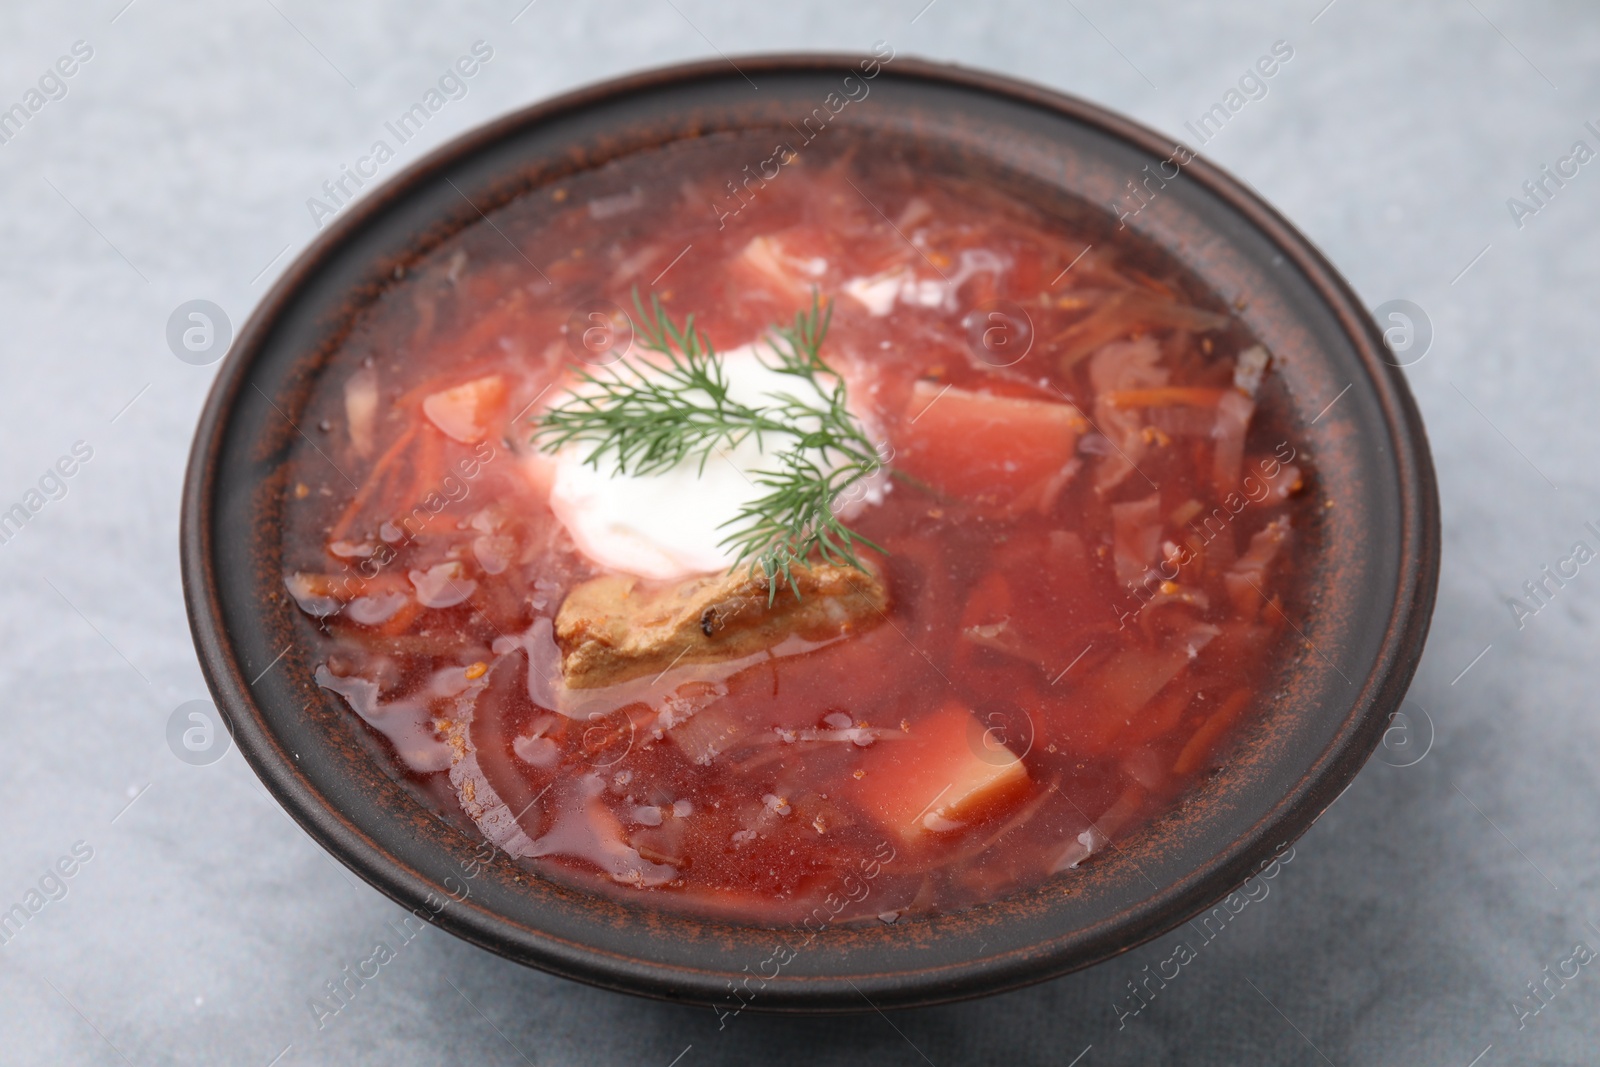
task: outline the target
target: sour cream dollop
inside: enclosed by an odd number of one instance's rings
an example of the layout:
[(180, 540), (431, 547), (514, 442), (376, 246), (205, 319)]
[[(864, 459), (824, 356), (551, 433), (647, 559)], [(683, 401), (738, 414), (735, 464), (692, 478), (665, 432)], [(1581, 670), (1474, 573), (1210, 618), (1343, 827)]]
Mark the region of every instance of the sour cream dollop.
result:
[[(720, 448), (702, 463), (696, 455), (663, 472), (643, 477), (619, 473), (610, 454), (596, 467), (584, 462), (594, 445), (581, 441), (557, 452), (549, 503), (583, 553), (602, 566), (651, 579), (670, 579), (728, 570), (737, 560), (723, 544), (742, 508), (769, 492), (755, 481), (760, 471), (777, 469), (778, 455), (793, 443), (790, 436), (748, 437), (735, 448)], [(805, 379), (773, 370), (767, 363), (774, 358), (765, 346), (751, 344), (719, 353), (731, 398), (752, 407), (775, 405), (773, 394), (786, 394), (825, 406), (826, 398)], [(839, 511), (847, 519), (863, 506), (880, 502), (888, 482), (882, 468), (864, 483), (859, 497)], [(882, 439), (856, 391), (847, 387), (850, 414), (875, 442)], [(631, 367), (638, 373), (649, 375), (649, 366), (636, 362)]]

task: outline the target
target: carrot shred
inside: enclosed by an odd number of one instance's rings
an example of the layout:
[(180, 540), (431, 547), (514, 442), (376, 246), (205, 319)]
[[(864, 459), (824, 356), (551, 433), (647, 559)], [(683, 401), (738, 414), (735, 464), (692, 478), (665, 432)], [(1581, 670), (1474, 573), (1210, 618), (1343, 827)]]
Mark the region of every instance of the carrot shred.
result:
[(405, 450), (418, 428), (414, 424), (405, 430), (373, 465), (365, 481), (332, 529), (328, 537), (329, 542), (343, 538), (359, 513), (380, 486), (390, 465)]
[(1105, 344), (1152, 328), (1167, 327), (1201, 332), (1225, 328), (1229, 322), (1227, 317), (1164, 299), (1148, 291), (1126, 290), (1112, 295), (1087, 316), (1049, 340), (1049, 346), (1063, 345), (1057, 356), (1062, 371), (1068, 371), (1078, 362)]
[(1251, 693), (1249, 689), (1239, 689), (1230, 694), (1215, 712), (1201, 724), (1180, 753), (1174, 764), (1173, 773), (1177, 776), (1185, 776), (1196, 770), (1220, 737), (1225, 734), (1249, 704)]
[(414, 619), (422, 611), (422, 605), (413, 598), (408, 598), (404, 605), (390, 618), (383, 623), (373, 629), (375, 633), (385, 636), (395, 636), (405, 633)]
[(409, 494), (410, 500), (419, 502), (439, 486), (441, 469), (441, 439), (443, 435), (430, 425), (422, 425), (419, 421), (420, 443), (414, 458), (414, 475)]
[(1201, 407), (1213, 407), (1219, 402), (1227, 390), (1220, 388), (1186, 387), (1164, 387), (1156, 388), (1122, 390), (1107, 392), (1101, 398), (1113, 407), (1123, 408), (1180, 406)]

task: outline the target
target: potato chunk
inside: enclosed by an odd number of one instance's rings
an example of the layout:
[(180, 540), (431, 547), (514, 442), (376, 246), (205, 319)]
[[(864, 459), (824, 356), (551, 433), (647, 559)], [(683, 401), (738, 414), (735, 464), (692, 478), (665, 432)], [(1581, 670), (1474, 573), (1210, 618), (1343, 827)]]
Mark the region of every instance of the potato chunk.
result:
[(792, 636), (818, 641), (869, 627), (883, 619), (889, 595), (877, 573), (821, 563), (793, 571), (800, 597), (779, 578), (779, 591), (769, 607), (769, 585), (764, 575), (742, 567), (733, 574), (697, 577), (676, 583), (651, 583), (630, 575), (607, 575), (584, 582), (570, 591), (557, 616), (554, 634), (562, 655), (563, 678), (569, 688), (595, 688), (661, 672), (673, 665), (728, 661), (773, 647)]
[(953, 702), (912, 724), (907, 739), (870, 748), (862, 761), (863, 776), (848, 787), (852, 799), (883, 826), (908, 843), (921, 839), (928, 833), (960, 828), (965, 821), (985, 815), (1021, 796), (1031, 779), (1021, 759), (986, 732), (983, 724), (961, 705)]

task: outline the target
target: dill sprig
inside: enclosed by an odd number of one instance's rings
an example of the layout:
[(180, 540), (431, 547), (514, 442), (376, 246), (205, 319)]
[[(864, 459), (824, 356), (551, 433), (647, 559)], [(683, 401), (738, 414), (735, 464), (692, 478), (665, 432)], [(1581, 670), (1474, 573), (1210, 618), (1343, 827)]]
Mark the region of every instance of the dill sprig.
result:
[(690, 314), (677, 326), (653, 294), (648, 311), (635, 290), (634, 301), (640, 321), (635, 333), (641, 348), (665, 357), (641, 369), (616, 364), (603, 373), (580, 371), (581, 385), (541, 417), (533, 440), (547, 453), (577, 442), (591, 446), (583, 461), (597, 469), (608, 456), (625, 475), (651, 475), (698, 457), (700, 472), (719, 449), (731, 449), (754, 436), (764, 453), (771, 441), (773, 465), (749, 476), (764, 492), (723, 525), (731, 530), (721, 544), (735, 553), (735, 568), (746, 562), (766, 576), (771, 602), (781, 581), (800, 595), (792, 570), (813, 558), (866, 571), (856, 552), (857, 545), (879, 547), (838, 520), (833, 502), (882, 466), (875, 446), (848, 411), (846, 384), (819, 356), (831, 319), (831, 307), (814, 294), (810, 309), (797, 313), (791, 326), (774, 326), (766, 339), (774, 360), (765, 365), (810, 387), (805, 396), (785, 391), (766, 394), (770, 403), (751, 405), (732, 399), (721, 359)]

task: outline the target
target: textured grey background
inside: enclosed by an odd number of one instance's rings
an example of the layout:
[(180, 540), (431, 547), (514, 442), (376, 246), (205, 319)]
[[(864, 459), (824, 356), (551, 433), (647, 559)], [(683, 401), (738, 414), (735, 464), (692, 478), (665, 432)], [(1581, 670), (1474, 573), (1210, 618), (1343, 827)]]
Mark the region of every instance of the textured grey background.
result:
[[(1600, 947), (1600, 796), (1591, 668), (1600, 567), (1588, 567), (1519, 632), (1505, 601), (1600, 519), (1594, 470), (1600, 162), (1591, 163), (1519, 230), (1505, 200), (1571, 146), (1600, 115), (1600, 25), (1591, 4), (1500, 0), (1295, 0), (1291, 3), (933, 3), (798, 2), (771, 8), (704, 0), (597, 2), (482, 0), (443, 12), (423, 3), (317, 5), (309, 0), (97, 0), (72, 5), (8, 4), (0, 15), (0, 102), (11, 103), (78, 38), (96, 54), (0, 153), (0, 510), (17, 501), (76, 439), (95, 456), (0, 554), (0, 907), (20, 899), (77, 840), (95, 855), (0, 953), (0, 1062), (8, 1064), (678, 1063), (1069, 1064), (1425, 1064), (1596, 1063), (1600, 964), (1587, 967), (1521, 1028), (1509, 1004), (1583, 942)], [(178, 493), (190, 432), (213, 371), (177, 361), (163, 341), (168, 313), (193, 297), (218, 301), (237, 324), (314, 230), (304, 202), (478, 38), (496, 56), (385, 173), (449, 136), (528, 101), (647, 64), (779, 48), (863, 50), (882, 37), (904, 53), (986, 67), (1085, 95), (1177, 135), (1280, 38), (1296, 56), (1206, 150), (1261, 191), (1320, 245), (1371, 305), (1406, 297), (1426, 308), (1437, 339), (1409, 374), (1432, 435), (1444, 504), (1445, 568), (1431, 641), (1411, 695), (1437, 728), (1428, 757), (1404, 770), (1375, 760), (1301, 843), (1267, 899), (1252, 906), (1121, 1031), (1112, 1008), (1129, 980), (1170, 953), (1175, 935), (1096, 969), (1020, 993), (950, 1008), (816, 1022), (741, 1017), (719, 1033), (713, 1013), (651, 1004), (527, 972), (433, 930), (422, 934), (320, 1033), (306, 999), (365, 954), (399, 911), (333, 863), (267, 799), (235, 751), (203, 768), (178, 761), (164, 739), (172, 709), (205, 693), (184, 620), (176, 561)]]

